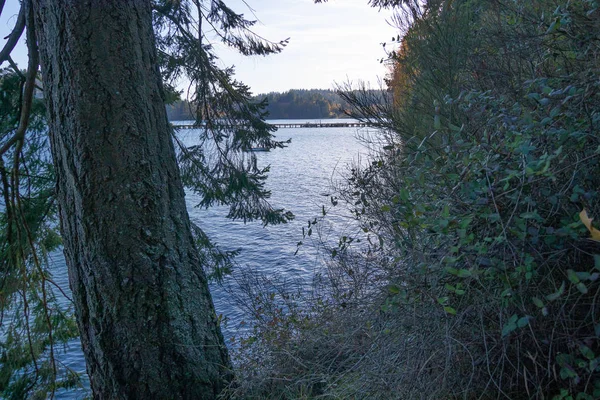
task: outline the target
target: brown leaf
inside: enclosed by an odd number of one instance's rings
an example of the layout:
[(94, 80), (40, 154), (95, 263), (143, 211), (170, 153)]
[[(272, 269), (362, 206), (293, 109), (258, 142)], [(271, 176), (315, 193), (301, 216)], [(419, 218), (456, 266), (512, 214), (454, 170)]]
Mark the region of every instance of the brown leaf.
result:
[(593, 227), (592, 222), (593, 219), (590, 219), (585, 209), (583, 209), (580, 213), (579, 215), (582, 222), (587, 228), (590, 231), (591, 235), (591, 239), (596, 241), (600, 241), (600, 230), (597, 229)]

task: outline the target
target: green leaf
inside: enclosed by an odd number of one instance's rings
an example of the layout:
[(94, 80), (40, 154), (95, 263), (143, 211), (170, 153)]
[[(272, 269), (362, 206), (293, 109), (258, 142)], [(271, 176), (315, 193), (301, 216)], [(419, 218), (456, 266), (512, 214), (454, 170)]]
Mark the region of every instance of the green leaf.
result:
[[(462, 127), (458, 127), (458, 126), (451, 123), (449, 123), (449, 128), (453, 131), (458, 132), (462, 131), (463, 128)], [(463, 126), (464, 128), (464, 125)]]
[(445, 312), (452, 315), (456, 315), (456, 313), (457, 313), (455, 309), (449, 306), (445, 306), (444, 309)]
[(588, 292), (588, 290), (586, 286), (583, 282), (579, 282), (576, 286), (577, 289), (583, 294), (587, 294)]
[(546, 32), (546, 34), (550, 34), (558, 30), (561, 26), (561, 21), (560, 17), (557, 17), (551, 24)]
[(400, 293), (400, 288), (398, 286), (394, 285), (390, 285), (388, 288), (389, 293), (393, 295), (396, 295)]
[(594, 397), (590, 395), (583, 392), (579, 392), (581, 393), (578, 393), (575, 400), (594, 400)]
[(563, 281), (558, 291), (552, 294), (546, 296), (546, 299), (550, 301), (553, 301), (561, 297), (564, 292), (565, 288), (565, 282)]
[(399, 195), (401, 200), (406, 202), (409, 200), (410, 194), (408, 190), (403, 188), (403, 189), (400, 190)]
[(520, 217), (524, 219), (532, 219), (541, 220), (541, 218), (536, 210), (532, 212), (526, 212), (521, 214)]
[(583, 356), (589, 360), (593, 360), (595, 357), (595, 355), (593, 351), (588, 347), (582, 344), (579, 347), (580, 351)]
[(556, 356), (556, 361), (560, 367), (573, 362), (573, 358), (570, 354), (560, 353)]
[(509, 323), (510, 324), (505, 325), (502, 330), (502, 337), (506, 337), (507, 336), (517, 328), (516, 324), (512, 323), (513, 324)]
[(459, 225), (460, 225), (460, 228), (465, 229), (469, 226), (473, 219), (471, 218), (465, 218), (463, 219), (462, 219)]
[(574, 370), (570, 365), (566, 365), (560, 369), (560, 377), (564, 380), (568, 379), (577, 378), (578, 376), (576, 372)]
[(567, 276), (570, 282), (574, 284), (576, 284), (580, 283), (580, 280), (576, 273), (571, 269), (567, 270)]
[(590, 280), (590, 279), (592, 275), (588, 272), (576, 272), (577, 277), (581, 280)]
[(447, 204), (443, 209), (441, 215), (445, 218), (449, 218), (450, 214), (450, 210)]
[(472, 275), (471, 271), (464, 269), (460, 269), (457, 274), (457, 276), (461, 278), (465, 278), (472, 277)]
[(530, 320), (530, 318), (529, 316), (525, 316), (521, 318), (517, 321), (517, 324), (516, 324), (518, 328), (522, 328), (528, 325)]
[(544, 303), (538, 298), (537, 297), (533, 297), (532, 300), (535, 305), (539, 308), (543, 308), (544, 307)]

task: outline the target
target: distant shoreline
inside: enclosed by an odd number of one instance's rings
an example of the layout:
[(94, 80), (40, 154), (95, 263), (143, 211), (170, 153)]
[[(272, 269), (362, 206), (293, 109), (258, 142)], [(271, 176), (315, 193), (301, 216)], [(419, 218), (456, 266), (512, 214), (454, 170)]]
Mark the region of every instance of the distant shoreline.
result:
[[(266, 100), (264, 111), (266, 111), (269, 119), (343, 119), (347, 118), (345, 111), (351, 107), (333, 90), (312, 89), (310, 90), (291, 90), (284, 93), (274, 93), (262, 94), (252, 97), (252, 102), (259, 103)], [(171, 121), (194, 119), (191, 110), (194, 109), (186, 99), (167, 106), (167, 113)]]
[[(272, 125), (279, 129), (296, 128), (355, 128), (368, 127), (367, 123), (347, 118), (346, 120), (338, 119), (327, 119), (305, 120), (299, 120), (291, 119), (287, 120), (283, 119), (273, 120), (266, 120)], [(177, 123), (173, 124), (178, 130), (197, 129), (199, 126), (194, 123), (194, 121), (172, 121)], [(245, 125), (232, 125), (231, 128), (236, 127), (243, 126)]]

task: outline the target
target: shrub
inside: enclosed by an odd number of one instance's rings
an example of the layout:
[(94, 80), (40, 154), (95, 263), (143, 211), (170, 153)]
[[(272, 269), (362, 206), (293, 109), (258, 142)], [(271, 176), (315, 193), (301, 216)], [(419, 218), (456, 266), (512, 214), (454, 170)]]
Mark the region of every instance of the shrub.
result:
[[(369, 115), (368, 122), (385, 129), (388, 141), (366, 169), (356, 167), (338, 196), (346, 200), (368, 238), (364, 254), (354, 253), (344, 244), (337, 248), (318, 296), (302, 300), (306, 308), (282, 308), (280, 341), (269, 340), (265, 325), (258, 324), (253, 348), (271, 360), (259, 381), (282, 398), (359, 398), (407, 398), (526, 398), (589, 399), (600, 397), (599, 303), (600, 253), (599, 233), (585, 218), (600, 216), (598, 163), (600, 156), (599, 8), (596, 1), (462, 1), (431, 1), (412, 9), (400, 52), (394, 54), (395, 72), (389, 82), (394, 99), (375, 112), (366, 95), (347, 94), (357, 116)], [(361, 282), (360, 291), (349, 287), (349, 282)], [(352, 262), (369, 268), (347, 268)]]

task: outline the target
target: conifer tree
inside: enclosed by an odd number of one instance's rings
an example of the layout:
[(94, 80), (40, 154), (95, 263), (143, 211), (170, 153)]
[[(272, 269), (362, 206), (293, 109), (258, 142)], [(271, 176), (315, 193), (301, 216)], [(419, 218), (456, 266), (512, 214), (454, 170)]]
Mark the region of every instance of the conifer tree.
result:
[[(252, 155), (244, 152), (253, 146), (279, 148), (285, 145), (272, 139), (274, 128), (264, 122), (264, 104), (250, 102), (250, 89), (233, 78), (233, 68), (221, 68), (204, 32), (210, 28), (226, 44), (247, 55), (266, 55), (280, 52), (287, 42), (269, 42), (252, 32), (253, 23), (220, 1), (129, 0), (116, 2), (105, 0), (70, 1), (68, 6), (57, 0), (23, 0), (14, 28), (0, 53), (0, 63), (8, 62), (10, 69), (2, 71), (0, 107), (0, 166), (2, 209), (0, 224), (0, 306), (2, 310), (0, 388), (3, 397), (53, 397), (57, 389), (77, 384), (77, 375), (55, 360), (59, 346), (80, 333), (94, 398), (215, 398), (231, 377), (230, 364), (208, 289), (204, 268), (214, 267), (217, 272), (228, 266), (231, 254), (216, 248), (200, 228), (190, 224), (184, 199), (183, 185), (201, 195), (200, 207), (222, 204), (230, 206), (229, 216), (247, 221), (257, 219), (266, 224), (286, 222), (292, 214), (271, 208), (264, 185), (267, 169), (260, 169)], [(192, 146), (185, 146), (167, 121), (164, 105), (181, 77), (191, 81), (191, 97), (201, 134)], [(67, 294), (53, 282), (46, 259), (47, 253), (63, 242), (77, 323), (56, 298)], [(29, 56), (27, 71), (20, 71), (10, 54), (25, 31)], [(47, 119), (33, 92), (43, 89)], [(209, 141), (215, 151), (207, 152)]]

